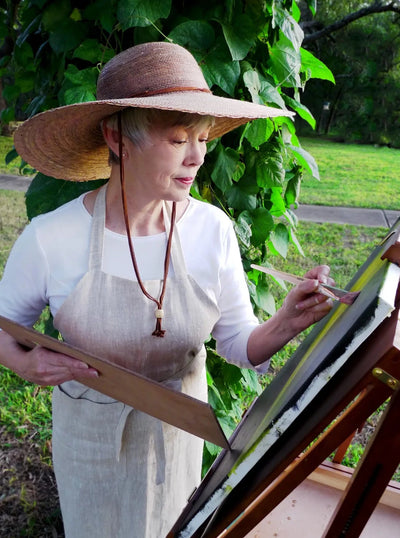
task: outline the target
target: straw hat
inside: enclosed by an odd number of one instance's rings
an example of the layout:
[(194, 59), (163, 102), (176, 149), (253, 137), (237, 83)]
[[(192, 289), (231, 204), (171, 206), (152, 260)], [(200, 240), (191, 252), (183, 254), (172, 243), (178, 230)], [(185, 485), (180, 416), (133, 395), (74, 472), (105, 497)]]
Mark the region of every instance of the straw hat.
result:
[(60, 107), (39, 114), (24, 122), (16, 132), (14, 138), (16, 150), (23, 159), (37, 170), (55, 178), (83, 181), (109, 177), (108, 148), (101, 133), (100, 122), (106, 117), (126, 107), (152, 108), (193, 113), (215, 117), (215, 124), (211, 130), (209, 139), (217, 138), (251, 119), (292, 115), (288, 111), (243, 101), (213, 95), (208, 87), (201, 70), (193, 56), (181, 46), (166, 42), (148, 42), (125, 50), (109, 61), (100, 73), (97, 85), (97, 100)]

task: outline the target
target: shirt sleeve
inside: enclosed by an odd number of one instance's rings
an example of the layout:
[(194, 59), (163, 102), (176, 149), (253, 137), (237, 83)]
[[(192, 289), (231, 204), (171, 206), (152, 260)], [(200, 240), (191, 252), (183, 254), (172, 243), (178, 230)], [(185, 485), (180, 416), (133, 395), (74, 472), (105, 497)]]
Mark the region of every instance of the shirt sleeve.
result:
[(36, 322), (47, 303), (46, 291), (49, 270), (45, 255), (38, 242), (34, 226), (31, 222), (18, 238), (11, 251), (5, 267), (3, 276), (0, 282), (0, 314), (14, 321), (26, 326), (31, 326)]
[(253, 369), (261, 374), (267, 372), (269, 365), (268, 360), (256, 367), (249, 361), (247, 351), (247, 344), (251, 333), (259, 323), (253, 311), (241, 258), (238, 242), (232, 225), (229, 223), (223, 243), (219, 277), (221, 288), (218, 304), (221, 312), (221, 316), (214, 328), (213, 335), (217, 343), (217, 352), (228, 361), (240, 367)]

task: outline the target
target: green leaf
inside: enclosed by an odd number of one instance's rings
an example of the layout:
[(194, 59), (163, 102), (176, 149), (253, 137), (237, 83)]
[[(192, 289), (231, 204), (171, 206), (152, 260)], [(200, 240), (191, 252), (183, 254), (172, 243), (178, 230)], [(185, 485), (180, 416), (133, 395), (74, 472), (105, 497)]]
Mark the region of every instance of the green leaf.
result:
[(156, 22), (159, 19), (164, 19), (169, 16), (171, 8), (171, 0), (119, 0), (117, 8), (117, 18), (120, 23), (123, 30), (126, 30), (133, 27), (144, 27)]
[(79, 85), (86, 85), (91, 86), (96, 83), (96, 79), (97, 69), (94, 67), (92, 67), (80, 70), (73, 64), (69, 64), (65, 72), (65, 78), (74, 84)]
[(313, 16), (315, 16), (317, 11), (317, 0), (306, 0), (307, 4), (309, 8), (312, 13)]
[(232, 417), (224, 415), (218, 415), (219, 421), (220, 424), (224, 432), (226, 437), (230, 437), (237, 425), (237, 423)]
[(252, 232), (251, 227), (251, 219), (249, 211), (245, 211), (240, 214), (236, 221), (233, 223), (236, 235), (239, 241), (246, 249), (250, 248)]
[(334, 75), (330, 69), (321, 61), (315, 57), (312, 53), (305, 49), (301, 48), (300, 50), (301, 56), (301, 72), (308, 72), (309, 76), (306, 78), (317, 78), (330, 81), (330, 82), (335, 83)]
[(280, 85), (291, 87), (299, 87), (301, 84), (299, 73), (301, 65), (301, 59), (300, 52), (294, 48), (293, 44), (283, 35), (278, 42), (270, 48), (270, 53), (269, 64), (272, 68), (272, 73), (276, 78)]
[(4, 98), (7, 102), (13, 102), (21, 93), (21, 88), (17, 85), (10, 85), (12, 84), (4, 86), (2, 94)]
[(175, 43), (187, 48), (193, 53), (196, 51), (204, 51), (212, 47), (215, 41), (215, 33), (213, 27), (208, 22), (199, 20), (189, 20), (177, 25), (167, 37)]
[(194, 55), (199, 63), (209, 87), (216, 85), (229, 95), (233, 97), (235, 93), (235, 89), (240, 76), (240, 65), (238, 61), (232, 61), (229, 56), (229, 52), (227, 49), (225, 44), (219, 39), (208, 53), (200, 58), (193, 50)]
[(239, 61), (245, 58), (252, 46), (254, 46), (257, 35), (253, 21), (248, 15), (241, 13), (239, 17), (235, 18), (232, 25), (222, 24), (223, 33), (231, 54), (232, 60)]
[(210, 455), (214, 457), (218, 455), (221, 450), (220, 447), (219, 447), (208, 441), (205, 441), (205, 448), (210, 454)]
[(287, 10), (280, 6), (276, 3), (274, 3), (273, 16), (273, 25), (279, 27), (281, 31), (284, 35), (293, 45), (296, 50), (299, 50), (304, 38), (304, 32), (293, 17), (291, 16)]
[(100, 62), (103, 64), (109, 60), (114, 56), (114, 50), (107, 48), (96, 39), (86, 39), (76, 48), (73, 54), (73, 57), (88, 61), (94, 64)]
[(274, 315), (276, 311), (276, 307), (274, 298), (267, 286), (262, 286), (259, 282), (259, 285), (257, 286), (255, 294), (251, 295), (256, 305), (262, 310), (270, 315)]
[(115, 9), (110, 9), (110, 0), (97, 0), (90, 3), (90, 5), (86, 7), (83, 14), (84, 18), (95, 21), (99, 20), (102, 27), (109, 33), (113, 32), (113, 28), (116, 23), (116, 18)]
[(228, 386), (238, 384), (238, 383), (241, 379), (242, 376), (241, 369), (236, 366), (236, 365), (229, 363), (225, 363), (223, 366), (224, 380)]
[(296, 0), (292, 0), (292, 13), (293, 17), (296, 22), (300, 22), (299, 21), (301, 17), (301, 11), (298, 6)]
[(270, 200), (272, 204), (271, 208), (269, 210), (271, 214), (275, 217), (279, 217), (283, 215), (286, 211), (286, 206), (283, 198), (282, 197), (282, 186), (278, 187), (271, 187), (271, 195)]
[(99, 180), (83, 182), (77, 182), (55, 179), (45, 175), (38, 173), (34, 178), (29, 187), (26, 196), (27, 215), (30, 220), (37, 215), (48, 212), (77, 197), (83, 193), (97, 188), (105, 183), (105, 180)]
[(77, 47), (84, 38), (87, 32), (87, 27), (85, 23), (81, 22), (76, 22), (71, 19), (63, 19), (54, 30), (50, 32), (49, 42), (53, 50), (58, 54), (69, 52)]
[(34, 56), (32, 48), (26, 41), (20, 46), (15, 47), (14, 52), (14, 58), (17, 64), (22, 67), (30, 69), (34, 69)]
[(94, 101), (96, 100), (95, 92), (91, 91), (84, 87), (74, 87), (66, 90), (63, 95), (63, 100), (65, 105), (68, 105), (76, 103)]
[(301, 256), (305, 256), (304, 252), (299, 242), (295, 233), (294, 228), (290, 228), (289, 230), (291, 241), (296, 247)]
[(300, 193), (300, 187), (301, 183), (300, 174), (296, 175), (288, 181), (285, 193), (285, 203), (288, 208), (292, 205), (297, 205), (297, 201)]
[(238, 167), (240, 154), (231, 148), (224, 148), (221, 143), (217, 148), (217, 159), (213, 170), (211, 176), (215, 184), (224, 192), (232, 186), (232, 178)]
[(13, 148), (6, 154), (5, 158), (5, 162), (7, 165), (11, 163), (11, 162), (19, 157), (19, 156), (15, 148)]
[(252, 238), (251, 243), (255, 246), (263, 245), (268, 238), (271, 232), (274, 228), (274, 223), (273, 218), (267, 209), (260, 207), (250, 212), (249, 211), (252, 221)]
[(226, 191), (225, 194), (229, 207), (242, 211), (245, 210), (254, 210), (257, 206), (257, 196), (253, 194), (248, 194), (242, 189), (240, 185), (234, 184), (231, 188)]
[(245, 164), (241, 161), (239, 160), (236, 165), (236, 167), (233, 173), (233, 174), (232, 178), (234, 182), (238, 182), (243, 176), (245, 171)]
[(289, 233), (286, 226), (282, 223), (278, 223), (273, 231), (271, 232), (270, 239), (275, 249), (283, 258), (287, 257), (288, 248), (289, 244)]
[(3, 109), (0, 114), (1, 121), (7, 124), (8, 123), (15, 120), (15, 110), (13, 107), (9, 107), (4, 109)]
[(67, 18), (68, 18), (71, 11), (71, 6), (69, 0), (55, 0), (50, 3), (44, 10), (42, 18), (42, 23), (45, 30), (49, 32), (56, 31), (59, 25), (64, 23)]
[(319, 180), (320, 178), (319, 173), (318, 166), (314, 158), (311, 154), (302, 148), (297, 146), (291, 145), (286, 146), (291, 150), (295, 157), (298, 162), (306, 169), (310, 172), (315, 179)]
[(35, 79), (36, 79), (34, 71), (25, 70), (24, 72), (16, 74), (15, 78), (15, 82), (18, 87), (19, 88), (21, 93), (24, 93), (29, 92), (34, 89), (35, 85)]
[(64, 105), (72, 104), (78, 102), (90, 101), (95, 100), (96, 90), (96, 83), (98, 71), (95, 67), (92, 67), (80, 70), (72, 64), (69, 64), (67, 69), (65, 72), (65, 80), (59, 95), (60, 103)]
[(284, 99), (287, 105), (288, 105), (303, 119), (315, 130), (316, 125), (316, 121), (309, 109), (298, 101), (284, 94)]
[(276, 149), (265, 148), (261, 148), (256, 157), (255, 168), (257, 184), (264, 189), (281, 186), (283, 184), (285, 177), (285, 170), (283, 166), (283, 159), (282, 154), (275, 150)]
[(247, 139), (252, 147), (257, 149), (264, 143), (268, 140), (274, 131), (274, 125), (271, 119), (267, 118), (261, 118), (252, 121), (246, 125), (243, 135), (243, 137)]
[(281, 108), (285, 108), (285, 103), (277, 89), (271, 84), (255, 69), (248, 69), (243, 76), (243, 81), (251, 96), (253, 102), (260, 104), (276, 104)]
[(259, 381), (259, 379), (258, 375), (255, 371), (248, 369), (241, 369), (241, 373), (243, 377), (248, 389), (252, 392), (256, 393), (257, 395), (261, 394), (261, 393), (263, 389)]

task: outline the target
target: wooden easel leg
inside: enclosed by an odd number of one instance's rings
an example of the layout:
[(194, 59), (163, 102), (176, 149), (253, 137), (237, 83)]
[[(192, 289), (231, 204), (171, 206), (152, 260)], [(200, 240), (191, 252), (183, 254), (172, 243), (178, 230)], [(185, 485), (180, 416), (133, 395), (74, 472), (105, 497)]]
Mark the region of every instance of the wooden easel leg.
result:
[(354, 431), (354, 424), (359, 424), (366, 420), (390, 395), (390, 391), (378, 381), (371, 384), (364, 389), (357, 398), (348, 408), (321, 436), (314, 444), (296, 460), (268, 487), (248, 506), (232, 525), (228, 526), (222, 533), (211, 530), (203, 535), (208, 538), (240, 538), (246, 535), (292, 491), (333, 452), (342, 441)]
[(380, 421), (360, 463), (357, 468), (347, 489), (331, 520), (323, 538), (357, 538), (361, 533), (393, 475), (400, 461), (400, 390), (397, 390), (393, 395), (383, 416)]

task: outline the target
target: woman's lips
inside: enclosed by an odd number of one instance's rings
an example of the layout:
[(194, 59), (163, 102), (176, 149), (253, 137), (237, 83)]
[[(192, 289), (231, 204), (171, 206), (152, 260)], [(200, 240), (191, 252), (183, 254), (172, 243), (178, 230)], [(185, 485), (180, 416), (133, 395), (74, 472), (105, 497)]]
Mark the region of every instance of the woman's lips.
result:
[(194, 179), (193, 177), (179, 177), (175, 179), (185, 185), (191, 186), (190, 185), (193, 183)]

